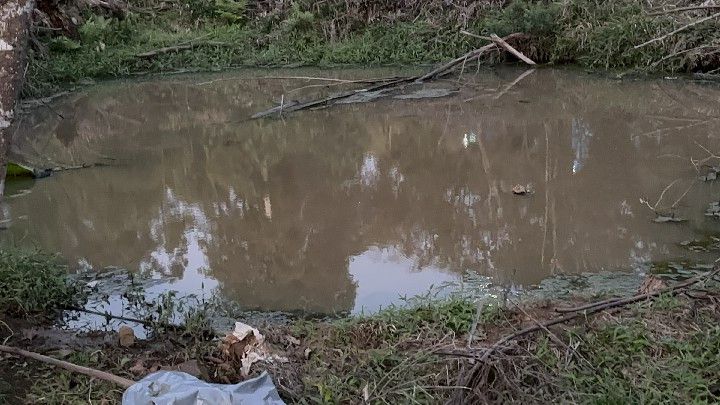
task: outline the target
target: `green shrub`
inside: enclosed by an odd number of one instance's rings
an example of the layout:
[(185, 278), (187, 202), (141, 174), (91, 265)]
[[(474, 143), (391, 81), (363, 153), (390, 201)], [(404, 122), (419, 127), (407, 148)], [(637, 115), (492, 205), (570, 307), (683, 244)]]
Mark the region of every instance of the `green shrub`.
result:
[(241, 22), (244, 18), (247, 4), (247, 0), (185, 0), (185, 7), (193, 18), (200, 19), (218, 19), (226, 21), (228, 23), (236, 23)]
[(25, 251), (3, 248), (0, 252), (0, 312), (13, 315), (48, 312), (68, 306), (75, 305), (83, 299), (83, 293), (81, 288), (68, 280), (66, 266), (62, 265), (56, 256), (49, 255), (34, 251)]

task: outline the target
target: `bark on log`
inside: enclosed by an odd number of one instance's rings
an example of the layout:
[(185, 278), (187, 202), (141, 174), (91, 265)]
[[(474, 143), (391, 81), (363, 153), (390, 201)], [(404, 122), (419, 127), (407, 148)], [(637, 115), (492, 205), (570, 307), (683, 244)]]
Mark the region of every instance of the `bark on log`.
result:
[(31, 13), (35, 6), (35, 0), (5, 0), (0, 5), (0, 198), (3, 194), (7, 165), (7, 154), (11, 141), (12, 133), (10, 129), (14, 116), (16, 104), (24, 79), (27, 64), (26, 57), (26, 48), (31, 17)]

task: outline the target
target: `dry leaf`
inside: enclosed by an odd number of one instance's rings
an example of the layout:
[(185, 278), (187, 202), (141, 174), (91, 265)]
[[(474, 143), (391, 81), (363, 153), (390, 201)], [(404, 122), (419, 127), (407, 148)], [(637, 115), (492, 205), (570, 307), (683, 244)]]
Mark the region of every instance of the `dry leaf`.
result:
[(300, 341), (300, 340), (290, 335), (286, 335), (285, 337), (288, 342), (292, 345), (299, 346), (301, 342)]
[(643, 281), (638, 290), (638, 294), (646, 294), (655, 292), (667, 287), (666, 283), (661, 279), (651, 275), (648, 275)]
[(129, 369), (130, 372), (135, 375), (142, 375), (146, 374), (148, 370), (144, 366), (143, 361), (139, 360), (130, 368)]
[(123, 347), (129, 347), (133, 345), (135, 341), (135, 337), (133, 329), (125, 325), (120, 327), (118, 333), (118, 337), (119, 345)]

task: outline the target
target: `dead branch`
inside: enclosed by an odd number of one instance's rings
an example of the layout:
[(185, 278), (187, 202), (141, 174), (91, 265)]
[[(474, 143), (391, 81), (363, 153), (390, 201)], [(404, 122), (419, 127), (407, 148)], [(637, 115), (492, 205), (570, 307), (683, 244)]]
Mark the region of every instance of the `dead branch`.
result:
[(151, 58), (156, 56), (160, 54), (175, 52), (192, 49), (195, 46), (192, 44), (187, 44), (183, 45), (179, 45), (167, 47), (160, 48), (146, 52), (134, 55), (139, 58)]
[(78, 165), (70, 166), (58, 166), (48, 169), (52, 172), (56, 172), (74, 170), (89, 168), (98, 167), (104, 167), (110, 165), (102, 162), (96, 162), (94, 163), (83, 163)]
[(25, 357), (62, 368), (72, 372), (86, 375), (90, 377), (107, 381), (120, 386), (124, 388), (128, 388), (135, 383), (134, 381), (106, 372), (78, 365), (36, 353), (5, 345), (0, 345), (0, 351), (3, 352)]
[(254, 114), (251, 118), (255, 119), (269, 116), (282, 111), (287, 113), (311, 108), (325, 106), (338, 101), (360, 93), (377, 91), (396, 86), (412, 82), (417, 78), (415, 77), (410, 77), (379, 84), (366, 89), (350, 91), (345, 92), (324, 98), (305, 102), (301, 102), (287, 103), (283, 105), (275, 107), (265, 111)]
[(187, 50), (191, 49), (197, 46), (208, 45), (216, 45), (223, 46), (228, 44), (223, 42), (207, 41), (198, 42), (201, 40), (209, 36), (209, 34), (205, 34), (191, 40), (177, 44), (177, 45), (159, 48), (157, 49), (134, 55), (138, 58), (151, 58), (161, 54), (176, 52)]
[(112, 314), (108, 312), (101, 312), (79, 307), (69, 306), (64, 308), (69, 311), (77, 311), (100, 316), (104, 317), (107, 319), (116, 319), (136, 323), (146, 326), (153, 326), (154, 324), (152, 321), (145, 320), (117, 315)]
[[(250, 118), (255, 119), (270, 116), (282, 111), (288, 113), (312, 108), (325, 107), (336, 103), (342, 100), (361, 93), (365, 93), (376, 92), (401, 87), (414, 82), (419, 83), (430, 81), (451, 73), (458, 65), (474, 60), (487, 53), (498, 48), (498, 44), (494, 42), (493, 43), (474, 50), (462, 56), (440, 66), (423, 75), (419, 76), (402, 77), (392, 80), (379, 83), (368, 88), (348, 91), (323, 98), (304, 102), (297, 102), (287, 103), (255, 114)], [(519, 33), (513, 33), (501, 39), (505, 44), (509, 40), (525, 37), (525, 34)]]
[(479, 360), (483, 363), (486, 362), (489, 357), (498, 348), (513, 340), (523, 336), (549, 327), (558, 324), (564, 323), (579, 317), (594, 314), (609, 309), (624, 306), (665, 294), (676, 295), (684, 289), (716, 275), (720, 272), (720, 266), (716, 266), (711, 272), (692, 278), (684, 282), (652, 292), (637, 295), (621, 299), (609, 301), (602, 301), (592, 305), (586, 306), (580, 311), (573, 312), (561, 317), (555, 318), (551, 320), (522, 329), (504, 337), (488, 348), (482, 349), (483, 353)]
[(504, 40), (495, 34), (491, 34), (491, 39), (497, 44), (501, 46), (518, 58), (524, 62), (529, 65), (536, 65), (536, 63), (532, 60), (516, 49), (510, 45)]
[(655, 16), (668, 14), (673, 13), (689, 11), (703, 10), (716, 9), (720, 9), (720, 5), (701, 5), (697, 6), (678, 7), (654, 12), (648, 14), (648, 16)]
[(611, 298), (606, 300), (591, 303), (576, 307), (569, 307), (565, 308), (561, 307), (555, 309), (556, 312), (561, 313), (565, 313), (582, 311), (588, 309), (601, 305), (618, 301), (622, 298)]
[(716, 13), (709, 16), (699, 19), (687, 24), (680, 27), (670, 32), (659, 37), (654, 38), (638, 45), (634, 46), (633, 50), (634, 49), (638, 49), (650, 44), (663, 40), (669, 37), (696, 25), (715, 18), (720, 17), (720, 13)]
[[(431, 71), (420, 77), (417, 81), (421, 82), (433, 79), (441, 75), (454, 69), (457, 65), (471, 61), (476, 59), (490, 51), (497, 49), (497, 43), (493, 42), (492, 44), (486, 45), (470, 52), (447, 63)], [(504, 41), (525, 37), (525, 34), (519, 33), (513, 33), (503, 38)]]
[(460, 32), (461, 34), (476, 38), (481, 39), (488, 41), (493, 41), (493, 39), (491, 37), (478, 35), (467, 31), (465, 30), (460, 30)]

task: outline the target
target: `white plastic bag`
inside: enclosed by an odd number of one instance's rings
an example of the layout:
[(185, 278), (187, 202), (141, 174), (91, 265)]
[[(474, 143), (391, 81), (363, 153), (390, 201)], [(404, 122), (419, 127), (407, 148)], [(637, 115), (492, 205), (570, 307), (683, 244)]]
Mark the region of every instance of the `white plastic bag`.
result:
[(122, 405), (241, 405), (259, 404), (274, 405), (284, 405), (270, 376), (266, 371), (259, 376), (234, 385), (216, 384), (211, 384), (185, 373), (177, 371), (158, 371), (147, 376), (127, 389), (123, 395)]

